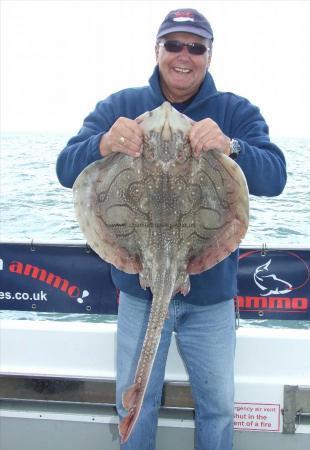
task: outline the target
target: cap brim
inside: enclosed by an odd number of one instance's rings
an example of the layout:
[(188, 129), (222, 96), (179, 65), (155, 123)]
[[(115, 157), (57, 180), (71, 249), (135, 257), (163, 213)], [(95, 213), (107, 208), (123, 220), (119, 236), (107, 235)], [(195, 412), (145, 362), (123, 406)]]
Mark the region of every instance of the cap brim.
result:
[(168, 28), (164, 30), (163, 30), (157, 34), (157, 38), (159, 38), (171, 33), (178, 32), (184, 32), (197, 35), (204, 38), (209, 39), (213, 39), (212, 35), (206, 31), (199, 28), (194, 28), (193, 26), (179, 25), (181, 26), (176, 26)]

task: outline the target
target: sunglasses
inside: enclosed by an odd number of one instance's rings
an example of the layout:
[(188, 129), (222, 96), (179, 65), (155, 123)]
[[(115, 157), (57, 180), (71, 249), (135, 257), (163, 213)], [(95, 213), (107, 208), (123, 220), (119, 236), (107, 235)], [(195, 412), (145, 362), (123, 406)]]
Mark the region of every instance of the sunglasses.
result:
[(190, 54), (197, 55), (203, 55), (207, 50), (211, 50), (208, 48), (203, 44), (195, 42), (187, 43), (176, 40), (165, 40), (167, 41), (162, 41), (157, 44), (165, 48), (168, 52), (177, 53), (181, 52), (184, 47), (187, 47), (187, 49)]

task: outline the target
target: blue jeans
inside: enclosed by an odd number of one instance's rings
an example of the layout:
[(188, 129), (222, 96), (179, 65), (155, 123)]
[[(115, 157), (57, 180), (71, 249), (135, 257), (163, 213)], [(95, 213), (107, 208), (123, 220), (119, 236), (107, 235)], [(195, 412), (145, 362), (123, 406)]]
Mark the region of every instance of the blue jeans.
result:
[[(207, 306), (192, 305), (181, 300), (172, 300), (169, 309), (169, 316), (165, 321), (160, 342), (146, 394), (139, 418), (131, 435), (126, 443), (120, 446), (122, 450), (155, 450), (156, 432), (166, 361), (172, 333), (176, 332), (176, 339), (179, 351), (188, 371), (195, 407), (195, 450), (232, 450), (234, 395), (235, 312), (233, 300), (223, 302)], [(121, 421), (128, 414), (122, 405), (122, 392), (132, 384), (144, 337), (151, 305), (150, 301), (134, 297), (121, 292), (118, 319), (117, 348), (117, 375), (116, 398), (118, 414)]]

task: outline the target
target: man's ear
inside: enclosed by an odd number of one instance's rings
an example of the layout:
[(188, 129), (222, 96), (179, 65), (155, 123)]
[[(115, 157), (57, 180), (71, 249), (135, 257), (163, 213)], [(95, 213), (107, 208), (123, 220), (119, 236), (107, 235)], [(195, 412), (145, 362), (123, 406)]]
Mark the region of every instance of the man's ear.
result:
[(211, 49), (208, 53), (207, 66), (208, 70), (209, 68), (211, 63), (212, 55), (212, 51)]
[(157, 43), (155, 46), (155, 53), (156, 63), (158, 63), (159, 51), (159, 46)]

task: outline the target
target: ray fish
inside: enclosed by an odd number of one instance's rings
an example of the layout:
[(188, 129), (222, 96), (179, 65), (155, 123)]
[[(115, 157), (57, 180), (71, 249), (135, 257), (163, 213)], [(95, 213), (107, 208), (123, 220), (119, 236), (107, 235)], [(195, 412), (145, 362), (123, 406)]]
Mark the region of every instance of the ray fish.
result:
[(139, 416), (160, 340), (162, 328), (167, 315), (170, 301), (178, 291), (185, 295), (190, 291), (189, 274), (198, 274), (216, 265), (237, 248), (248, 227), (249, 211), (247, 183), (240, 167), (229, 157), (217, 150), (202, 152), (199, 158), (193, 156), (188, 136), (194, 121), (173, 108), (168, 102), (164, 102), (161, 106), (138, 117), (136, 122), (142, 127), (144, 135), (143, 150), (140, 157), (134, 158), (122, 153), (114, 153), (88, 166), (78, 177), (73, 187), (75, 209), (78, 222), (90, 247), (103, 259), (129, 274), (138, 274), (142, 289), (150, 288), (153, 298), (148, 324), (133, 383), (123, 394), (123, 405), (129, 412), (119, 425), (121, 442), (127, 441)]

